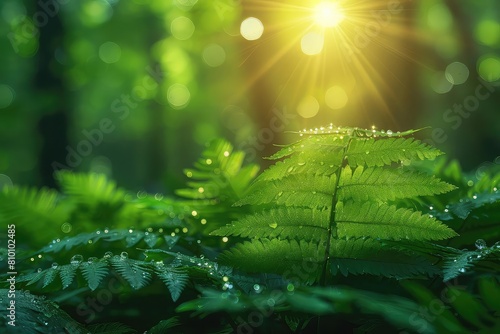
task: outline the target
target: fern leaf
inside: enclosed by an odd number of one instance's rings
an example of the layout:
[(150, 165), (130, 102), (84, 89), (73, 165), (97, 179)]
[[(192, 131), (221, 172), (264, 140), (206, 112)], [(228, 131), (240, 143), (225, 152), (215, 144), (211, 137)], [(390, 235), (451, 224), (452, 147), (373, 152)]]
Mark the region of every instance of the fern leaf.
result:
[(53, 267), (47, 270), (44, 274), (43, 284), (43, 288), (47, 287), (47, 286), (53, 282), (58, 275), (59, 271), (59, 269), (55, 266), (53, 266)]
[(59, 266), (59, 272), (62, 283), (63, 289), (65, 289), (69, 286), (70, 286), (74, 279), (76, 275), (78, 267), (78, 265), (70, 264), (66, 265)]
[(372, 199), (376, 199), (380, 201), (392, 200), (420, 196), (428, 196), (445, 193), (457, 188), (432, 176), (412, 171), (404, 171), (392, 169), (378, 168), (365, 168), (360, 166), (353, 170), (348, 166), (342, 170), (339, 188), (339, 197), (346, 199), (351, 198), (355, 200), (366, 201)]
[(97, 324), (91, 325), (87, 327), (88, 332), (92, 334), (125, 334), (136, 333), (136, 331), (127, 326), (120, 323), (105, 323), (103, 324)]
[(108, 180), (105, 175), (92, 173), (93, 174), (81, 174), (64, 171), (57, 173), (57, 178), (65, 193), (69, 195), (80, 203), (84, 203), (93, 206), (100, 202), (107, 203), (111, 205), (121, 205), (126, 194), (123, 190), (117, 188), (116, 184), (112, 181)]
[(180, 321), (178, 316), (175, 316), (168, 319), (160, 321), (159, 323), (149, 330), (148, 329), (147, 334), (160, 334), (167, 333), (170, 328), (177, 327), (181, 325)]
[[(308, 241), (326, 241), (326, 237), (329, 225), (329, 220), (330, 212), (327, 210), (321, 210), (302, 208), (285, 207), (262, 212), (246, 216), (226, 227), (222, 227), (211, 233), (212, 235), (225, 236), (231, 235), (244, 237), (263, 238), (268, 237), (273, 238), (292, 239), (296, 237), (299, 230), (302, 239)], [(311, 221), (316, 221), (320, 224), (311, 224)]]
[(129, 282), (129, 283), (133, 289), (139, 289), (145, 286), (151, 279), (151, 274), (146, 267), (143, 262), (131, 259), (128, 258), (128, 254), (124, 252), (120, 256), (116, 255), (111, 257), (110, 261), (112, 265), (125, 280)]
[(393, 168), (392, 163), (402, 160), (418, 160), (433, 159), (442, 153), (438, 150), (411, 138), (401, 138), (415, 132), (396, 133), (348, 128), (326, 128), (302, 132), (312, 134), (282, 149), (270, 159), (287, 158), (262, 173), (252, 185), (245, 197), (237, 202), (236, 206), (253, 205), (257, 211), (216, 230), (212, 234), (221, 236), (232, 235), (251, 238), (255, 240), (237, 245), (219, 257), (223, 263), (231, 264), (241, 269), (283, 274), (290, 267), (304, 269), (304, 262), (312, 269), (304, 278), (308, 282), (318, 280), (320, 271), (323, 285), (327, 278), (326, 268), (330, 267), (333, 273), (369, 273), (397, 278), (436, 273), (437, 269), (431, 266), (423, 259), (408, 255), (402, 250), (388, 247), (371, 239), (421, 241), (440, 240), (456, 236), (455, 232), (435, 219), (409, 209), (404, 209), (386, 203), (399, 199), (414, 199), (419, 196), (429, 196), (452, 191), (455, 187), (433, 176), (407, 168)]
[(379, 205), (374, 203), (366, 202), (361, 206), (350, 201), (344, 205), (342, 202), (338, 202), (336, 209), (337, 214), (336, 219), (338, 236), (341, 238), (348, 237), (367, 237), (398, 240), (402, 239), (421, 240), (440, 240), (450, 238), (457, 235), (453, 230), (433, 218), (411, 210), (383, 204)]
[(107, 261), (100, 261), (95, 258), (90, 258), (87, 262), (83, 262), (80, 266), (80, 271), (81, 269), (83, 275), (87, 282), (89, 287), (92, 291), (96, 289), (99, 285), (103, 278), (107, 275), (109, 270)]
[(370, 239), (364, 239), (348, 240), (338, 239), (333, 241), (330, 250), (330, 271), (335, 275), (340, 272), (345, 276), (349, 274), (369, 274), (389, 277), (401, 279), (411, 277), (417, 275), (433, 275), (439, 273), (438, 269), (430, 265), (425, 259), (400, 253), (395, 254), (395, 250), (382, 247), (381, 243)]
[(315, 207), (320, 208), (331, 206), (331, 198), (335, 189), (336, 181), (335, 177), (308, 175), (300, 176), (292, 175), (281, 180), (268, 182), (257, 182), (251, 187), (247, 196), (235, 204), (240, 206), (247, 204), (257, 205), (264, 204), (274, 203), (278, 205), (293, 206)]
[(301, 152), (282, 161), (279, 161), (259, 175), (256, 181), (267, 181), (278, 180), (290, 175), (301, 174), (325, 175), (328, 176), (333, 174), (339, 169), (339, 162), (341, 162), (343, 158), (343, 152), (340, 150), (333, 152), (311, 151), (313, 152)]
[(274, 160), (282, 158), (296, 153), (318, 151), (333, 154), (340, 152), (347, 146), (349, 142), (349, 138), (340, 135), (336, 136), (332, 135), (319, 135), (315, 136), (310, 136), (305, 138), (298, 142), (291, 145), (286, 146), (276, 153), (268, 158)]
[[(30, 224), (30, 229), (32, 230), (38, 226), (42, 226), (59, 225), (66, 221), (68, 214), (65, 207), (61, 206), (57, 206), (58, 202), (58, 195), (56, 191), (45, 189), (38, 190), (22, 187), (16, 187), (12, 188), (4, 188), (0, 193), (0, 220), (8, 224), (13, 221), (17, 224)], [(40, 222), (37, 224), (31, 224), (34, 221)]]
[(362, 139), (353, 140), (347, 152), (348, 160), (351, 166), (365, 165), (369, 167), (389, 165), (393, 162), (397, 162), (405, 160), (415, 160), (434, 159), (438, 156), (444, 153), (430, 146), (412, 138), (388, 138), (384, 140), (378, 140), (370, 138), (368, 139)]
[(188, 282), (189, 277), (186, 271), (179, 268), (165, 266), (162, 261), (161, 264), (156, 266), (155, 271), (158, 276), (166, 285), (171, 295), (173, 302), (177, 301)]
[(260, 239), (245, 242), (237, 245), (219, 256), (220, 263), (232, 264), (237, 268), (253, 272), (273, 273), (282, 274), (287, 278), (309, 282), (317, 281), (321, 272), (325, 250), (325, 246), (317, 243), (309, 243), (304, 241), (269, 239)]
[(446, 256), (443, 268), (443, 280), (446, 281), (453, 279), (470, 271), (473, 267), (477, 271), (485, 270), (487, 271), (498, 272), (500, 269), (500, 242), (495, 243), (493, 246), (489, 247), (486, 246), (484, 241), (480, 239), (476, 242), (477, 250), (461, 250), (463, 251), (456, 250), (455, 254)]

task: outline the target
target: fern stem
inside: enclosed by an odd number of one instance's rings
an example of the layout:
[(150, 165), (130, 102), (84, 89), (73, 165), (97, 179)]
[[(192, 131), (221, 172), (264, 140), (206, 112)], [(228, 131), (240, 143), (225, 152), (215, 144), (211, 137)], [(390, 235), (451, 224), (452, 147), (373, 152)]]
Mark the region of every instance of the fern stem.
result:
[[(327, 244), (326, 244), (323, 268), (320, 280), (320, 286), (326, 286), (328, 267), (330, 257), (329, 257), (331, 245), (333, 234), (335, 232), (335, 236), (337, 236), (336, 225), (336, 206), (338, 199), (338, 191), (340, 179), (343, 168), (347, 166), (347, 160), (346, 155), (348, 151), (350, 145), (352, 141), (352, 138), (349, 139), (343, 150), (341, 157), (341, 167), (337, 170), (334, 191), (332, 199), (332, 204), (329, 223)], [(318, 329), (319, 327), (319, 318), (318, 319)], [(333, 231), (334, 227), (336, 231)]]

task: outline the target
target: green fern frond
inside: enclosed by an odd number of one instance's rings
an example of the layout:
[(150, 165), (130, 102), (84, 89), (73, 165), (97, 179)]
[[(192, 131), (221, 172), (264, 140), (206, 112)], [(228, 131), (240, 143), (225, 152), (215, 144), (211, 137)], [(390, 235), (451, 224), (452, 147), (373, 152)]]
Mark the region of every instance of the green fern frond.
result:
[(349, 163), (353, 165), (364, 165), (371, 167), (389, 165), (394, 162), (398, 162), (406, 160), (422, 160), (427, 159), (432, 160), (443, 154), (441, 151), (412, 138), (388, 138), (384, 140), (379, 140), (371, 138), (366, 140), (357, 140), (352, 142), (347, 152)]
[(99, 260), (96, 258), (89, 258), (88, 262), (84, 262), (80, 265), (80, 269), (84, 277), (88, 283), (89, 288), (93, 291), (98, 287), (100, 283), (103, 279), (107, 275), (109, 271), (108, 264), (106, 261)]
[(229, 251), (222, 253), (219, 257), (220, 263), (232, 263), (235, 268), (246, 270), (250, 272), (278, 273), (283, 275), (288, 279), (296, 281), (303, 281), (311, 283), (318, 280), (321, 273), (326, 248), (324, 244), (320, 244), (313, 242), (290, 240), (268, 239), (255, 239), (234, 246)]
[(99, 203), (106, 203), (110, 205), (118, 205), (122, 204), (126, 194), (123, 190), (117, 188), (116, 183), (108, 179), (105, 175), (92, 173), (90, 174), (73, 173), (71, 172), (63, 171), (58, 173), (56, 177), (58, 180), (65, 194), (69, 195), (80, 203), (84, 203), (93, 206)]
[(160, 321), (159, 323), (149, 330), (148, 329), (147, 334), (159, 334), (168, 333), (168, 330), (174, 327), (177, 327), (181, 325), (180, 321), (178, 316), (175, 316), (168, 319)]
[(116, 255), (110, 258), (109, 260), (114, 269), (127, 281), (133, 289), (139, 289), (147, 285), (151, 279), (151, 274), (148, 269), (144, 262), (128, 258), (128, 254), (126, 252), (122, 252), (120, 256)]
[(88, 332), (92, 334), (127, 334), (136, 333), (136, 331), (127, 326), (120, 323), (105, 323), (103, 324), (99, 324), (89, 325), (87, 328)]
[(190, 188), (177, 190), (176, 193), (180, 196), (193, 199), (209, 199), (222, 197), (226, 200), (230, 198), (232, 199), (241, 197), (243, 192), (254, 177), (259, 168), (255, 165), (250, 165), (242, 167), (245, 156), (244, 152), (240, 151), (233, 151), (232, 145), (223, 139), (213, 140), (203, 153), (203, 157), (195, 164), (196, 169), (189, 169), (184, 172), (188, 177), (195, 182), (189, 182)]
[[(300, 235), (302, 240), (319, 242), (326, 241), (326, 233), (328, 229), (328, 223), (330, 214), (330, 210), (322, 210), (292, 207), (285, 207), (261, 212), (246, 216), (228, 226), (222, 227), (211, 233), (212, 235), (225, 236), (235, 236), (261, 238), (269, 237), (273, 238), (292, 239), (297, 236), (297, 230), (300, 230)], [(321, 224), (310, 224), (307, 220), (317, 221)]]
[(358, 239), (352, 240), (336, 239), (332, 244), (330, 250), (330, 269), (333, 274), (342, 273), (345, 277), (349, 274), (368, 274), (400, 279), (420, 275), (434, 275), (439, 273), (438, 268), (431, 266), (429, 262), (424, 258), (418, 257), (413, 254), (410, 255), (395, 251), (395, 249), (381, 247), (380, 242), (370, 239)]
[[(17, 290), (15, 300), (15, 326), (12, 326), (7, 323), (13, 319), (7, 318), (7, 312), (0, 312), (0, 328), (4, 328), (6, 333), (32, 334), (49, 333), (64, 333), (87, 334), (89, 331), (82, 325), (74, 320), (57, 305), (51, 301), (42, 296), (37, 296), (22, 290)], [(0, 298), (0, 309), (7, 311), (11, 298)], [(8, 296), (9, 290), (0, 290), (0, 296)]]
[(455, 250), (455, 254), (446, 256), (443, 267), (443, 280), (446, 281), (450, 280), (467, 273), (473, 268), (477, 271), (484, 271), (498, 273), (500, 270), (500, 241), (489, 247), (487, 247), (486, 242), (481, 239), (476, 241), (477, 250)]
[(367, 202), (361, 206), (350, 201), (345, 204), (338, 202), (336, 209), (337, 234), (340, 238), (351, 237), (366, 237), (398, 240), (402, 239), (421, 240), (439, 240), (451, 238), (457, 235), (453, 230), (435, 219), (421, 213), (402, 208), (398, 208), (393, 205), (379, 204)]
[(77, 273), (77, 268), (78, 270), (79, 263), (75, 264), (77, 265), (73, 264), (61, 265), (60, 267), (58, 264), (59, 273), (61, 280), (62, 284), (62, 288), (65, 289), (71, 285)]
[(199, 229), (210, 231), (229, 222), (235, 218), (241, 216), (242, 211), (232, 207), (232, 204), (243, 196), (252, 180), (253, 180), (259, 169), (257, 165), (253, 164), (243, 166), (245, 155), (243, 151), (235, 151), (230, 143), (222, 139), (218, 139), (211, 142), (204, 152), (202, 157), (195, 165), (195, 169), (189, 169), (185, 170), (185, 174), (191, 180), (188, 183), (189, 188), (179, 189), (175, 192), (179, 196), (190, 200), (180, 203), (188, 206), (192, 206), (196, 208), (196, 214), (195, 219), (203, 220), (203, 225), (197, 225)]
[(438, 270), (429, 265), (426, 259), (408, 255), (373, 239), (418, 241), (447, 239), (456, 236), (455, 232), (435, 219), (413, 210), (400, 208), (386, 202), (445, 193), (456, 188), (431, 175), (408, 168), (395, 168), (392, 163), (404, 160), (417, 160), (433, 159), (443, 153), (412, 138), (402, 138), (415, 131), (393, 134), (389, 132), (351, 128), (335, 128), (331, 129), (320, 129), (312, 131), (298, 142), (284, 147), (271, 158), (287, 158), (262, 173), (251, 186), (246, 196), (237, 202), (236, 206), (253, 205), (255, 212), (216, 230), (211, 234), (223, 236), (231, 235), (252, 238), (254, 240), (237, 245), (219, 257), (222, 264), (230, 264), (250, 271), (269, 272), (284, 274), (290, 266), (315, 267), (303, 277), (308, 282), (320, 280), (325, 284), (327, 268), (331, 266), (333, 273), (368, 273), (398, 278), (424, 274), (434, 275)]
[(300, 176), (298, 175), (293, 175), (277, 181), (265, 182), (257, 182), (252, 185), (246, 197), (239, 201), (235, 205), (240, 206), (250, 204), (254, 205), (269, 204), (274, 203), (278, 205), (293, 206), (297, 206), (323, 208), (331, 206), (331, 197), (335, 190), (336, 180), (334, 176), (329, 177), (325, 176), (307, 175)]
[[(59, 197), (56, 191), (48, 189), (43, 189), (39, 190), (22, 187), (15, 187), (11, 188), (4, 188), (0, 193), (0, 220), (6, 224), (12, 223), (23, 224), (30, 224), (31, 229), (40, 226), (48, 226), (56, 224), (58, 226), (67, 220), (68, 214), (65, 207), (58, 205), (59, 201)], [(38, 224), (31, 224), (34, 220)]]
[[(80, 233), (74, 236), (61, 239), (55, 239), (35, 254), (58, 253), (64, 250), (68, 251), (76, 247), (87, 245), (89, 241), (93, 244), (100, 242), (113, 242), (124, 241), (127, 248), (135, 246), (142, 241), (150, 248), (160, 245), (163, 240), (170, 247), (174, 246), (179, 239), (179, 237), (164, 233), (158, 233), (146, 231), (127, 229), (106, 229), (88, 233)], [(185, 225), (180, 221), (173, 221), (171, 225), (173, 227), (184, 227)]]
[(405, 171), (397, 169), (375, 168), (364, 168), (360, 166), (353, 170), (347, 165), (342, 171), (338, 192), (340, 198), (351, 198), (355, 200), (366, 201), (372, 199), (383, 201), (415, 197), (420, 196), (427, 196), (444, 193), (454, 190), (456, 187), (442, 181), (432, 176), (422, 173), (411, 171)]
[(174, 302), (177, 301), (188, 282), (189, 276), (185, 270), (180, 268), (176, 268), (171, 266), (165, 266), (162, 262), (158, 262), (160, 263), (156, 265), (155, 272), (160, 279), (164, 282), (168, 289)]

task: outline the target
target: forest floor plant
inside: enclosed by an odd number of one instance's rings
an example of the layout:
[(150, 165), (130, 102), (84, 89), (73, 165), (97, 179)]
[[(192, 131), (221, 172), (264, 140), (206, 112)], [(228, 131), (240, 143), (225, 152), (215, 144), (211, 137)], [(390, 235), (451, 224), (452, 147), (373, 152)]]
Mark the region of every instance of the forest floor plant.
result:
[(213, 140), (192, 169), (186, 170), (188, 188), (178, 190), (176, 199), (140, 191), (134, 194), (121, 189), (103, 175), (62, 172), (56, 175), (61, 190), (5, 187), (0, 194), (2, 282), (0, 293), (0, 328), (9, 333), (201, 333), (261, 333), (472, 333), (500, 333), (500, 170), (482, 170), (481, 180), (462, 172), (457, 162), (447, 162), (440, 151), (414, 138), (416, 131), (396, 132), (331, 126), (297, 133), (297, 142), (284, 146), (271, 157), (276, 163), (258, 175), (258, 166), (244, 163), (245, 155), (223, 140)]

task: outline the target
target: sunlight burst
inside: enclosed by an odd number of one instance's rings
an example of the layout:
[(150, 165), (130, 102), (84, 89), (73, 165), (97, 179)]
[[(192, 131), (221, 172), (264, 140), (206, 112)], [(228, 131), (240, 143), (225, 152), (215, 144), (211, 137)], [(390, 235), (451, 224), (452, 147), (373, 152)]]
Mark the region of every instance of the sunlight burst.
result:
[(337, 2), (320, 2), (314, 9), (314, 19), (316, 23), (324, 27), (334, 27), (341, 23), (345, 17), (344, 13), (342, 9)]

